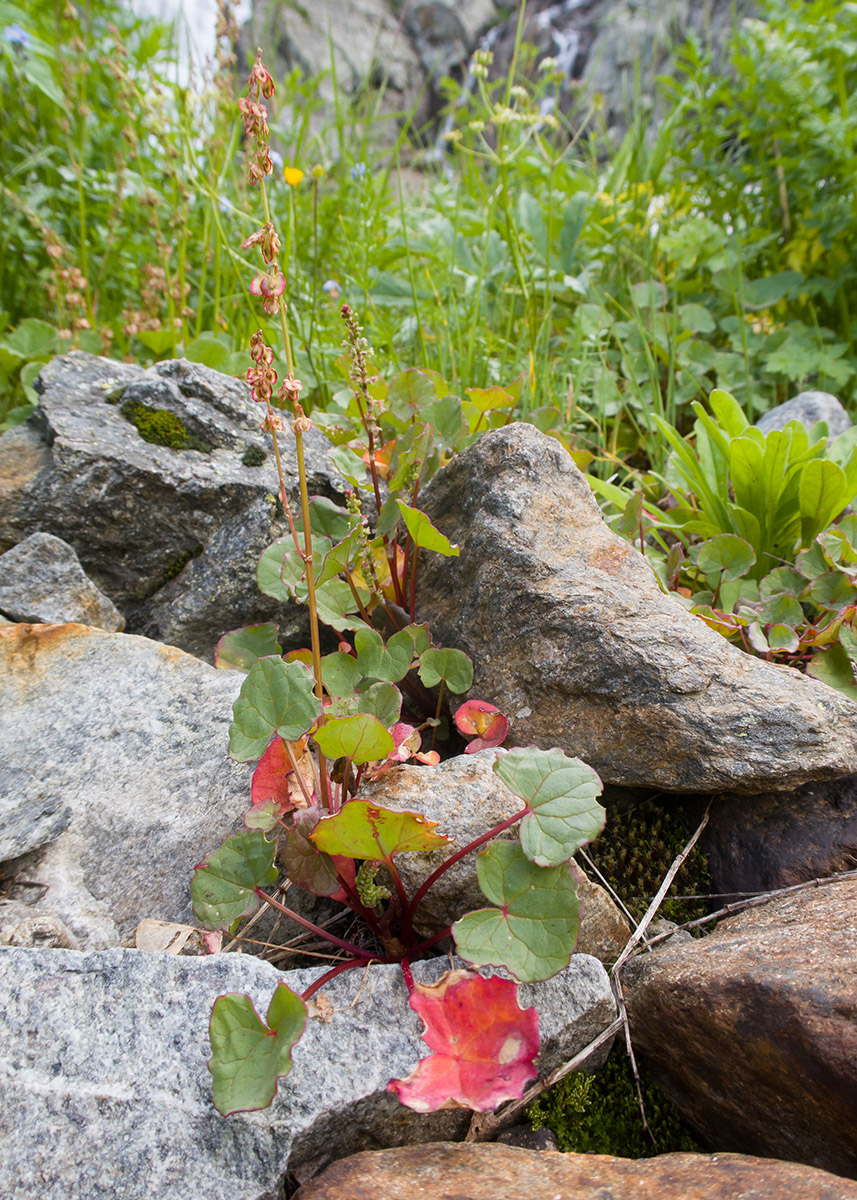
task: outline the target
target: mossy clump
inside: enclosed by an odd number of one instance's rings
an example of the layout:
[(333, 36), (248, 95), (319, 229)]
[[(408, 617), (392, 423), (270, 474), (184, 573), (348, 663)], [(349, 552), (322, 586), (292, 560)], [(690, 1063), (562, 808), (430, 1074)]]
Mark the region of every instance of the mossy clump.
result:
[(205, 548), (200, 544), (185, 551), (166, 567), (162, 575), (158, 586), (159, 588), (180, 574), (190, 560), (199, 556)]
[(631, 1158), (650, 1157), (655, 1154), (681, 1151), (698, 1152), (702, 1149), (673, 1106), (653, 1083), (641, 1074), (641, 1085), (647, 1118), (654, 1140), (644, 1130), (630, 1062), (623, 1045), (617, 1043), (603, 1069), (597, 1073), (579, 1072), (569, 1075), (528, 1106), (526, 1113), (534, 1129), (547, 1127), (555, 1134), (559, 1149), (564, 1152), (591, 1153)]
[(250, 445), (242, 457), (242, 464), (246, 467), (257, 467), (263, 465), (267, 459), (267, 455), (264, 449), (258, 446)]
[(153, 409), (137, 401), (129, 400), (124, 403), (120, 410), (123, 417), (135, 426), (143, 440), (149, 443), (175, 449), (186, 450), (191, 449), (210, 454), (212, 445), (200, 438), (191, 436), (180, 418), (167, 409)]
[[(654, 799), (646, 799), (626, 807), (609, 808), (605, 829), (595, 842), (586, 848), (589, 856), (637, 920), (641, 919), (670, 867), (689, 839), (689, 835), (679, 815), (674, 811), (663, 808)], [(673, 897), (680, 895), (708, 895), (714, 890), (708, 867), (708, 857), (697, 845), (687, 857), (656, 915), (680, 924), (707, 914), (711, 909), (711, 903), (705, 900), (680, 900)]]

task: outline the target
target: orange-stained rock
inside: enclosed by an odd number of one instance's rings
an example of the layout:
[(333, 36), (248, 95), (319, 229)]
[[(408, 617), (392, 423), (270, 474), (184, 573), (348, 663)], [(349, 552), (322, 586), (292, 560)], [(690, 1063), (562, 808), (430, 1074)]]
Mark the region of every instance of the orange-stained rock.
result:
[(795, 893), (722, 922), (710, 937), (666, 946), (632, 961), (624, 971), (624, 991), (636, 1050), (687, 1121), (699, 1130), (707, 1144), (728, 1150), (793, 1159), (857, 1179), (857, 878)]
[(639, 1161), (603, 1156), (526, 1150), (495, 1144), (466, 1144), (440, 1143), (389, 1150), (364, 1152), (336, 1162), (315, 1179), (300, 1188), (293, 1200), (857, 1200), (857, 1184), (809, 1167), (767, 1159), (727, 1154), (708, 1155), (677, 1153)]

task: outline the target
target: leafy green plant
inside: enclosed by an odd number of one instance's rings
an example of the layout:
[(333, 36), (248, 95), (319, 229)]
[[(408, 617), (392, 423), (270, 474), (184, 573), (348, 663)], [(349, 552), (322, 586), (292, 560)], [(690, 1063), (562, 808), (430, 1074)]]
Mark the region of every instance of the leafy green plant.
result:
[[(451, 936), (462, 959), (476, 967), (498, 964), (528, 983), (548, 978), (567, 966), (578, 935), (580, 904), (571, 856), (603, 826), (599, 778), (587, 765), (556, 750), (518, 749), (499, 753), (494, 770), (521, 802), (519, 811), (451, 855), (408, 897), (395, 859), (400, 854), (442, 849), (449, 842), (419, 813), (386, 809), (360, 796), (360, 785), (408, 758), (437, 762), (437, 751), (421, 751), (421, 729), (439, 724), (444, 690), (461, 695), (472, 685), (472, 664), (460, 651), (432, 646), (428, 628), (414, 623), (416, 566), (420, 552), (459, 553), (419, 509), (399, 498), (406, 486), (414, 500), (432, 431), (413, 422), (391, 447), (378, 441), (384, 409), (369, 366), (367, 347), (350, 307), (344, 306), (353, 397), (366, 442), (362, 458), (351, 445), (337, 460), (356, 489), (346, 510), (308, 496), (302, 439), (311, 426), (298, 400), (302, 386), (294, 373), (280, 241), (270, 215), (264, 179), (272, 173), (265, 101), (275, 89), (259, 53), (241, 106), (249, 147), (249, 179), (260, 187), (266, 222), (246, 243), (260, 248), (264, 264), (253, 289), (281, 326), (287, 371), (275, 397), (274, 353), (259, 330), (250, 341), (254, 366), (247, 372), (254, 401), (265, 406), (262, 427), (270, 433), (279, 475), (279, 494), (291, 532), (265, 551), (259, 563), (259, 586), (272, 596), (307, 600), (312, 649), (283, 656), (270, 623), (230, 632), (218, 645), (217, 665), (247, 674), (233, 709), (229, 751), (237, 761), (256, 761), (245, 831), (233, 836), (196, 868), (192, 888), (195, 913), (212, 932), (232, 929), (264, 901), (347, 954), (299, 996), (280, 983), (262, 1021), (248, 996), (221, 996), (213, 1007), (210, 1028), (215, 1105), (225, 1114), (269, 1105), (305, 1025), (307, 1002), (329, 979), (372, 962), (400, 963), (413, 1010), (422, 1016), (431, 1053), (408, 1077), (388, 1084), (409, 1107), (428, 1112), (452, 1103), (485, 1109), (520, 1095), (533, 1073), (538, 1039), (536, 1011), (519, 1009), (515, 983), (469, 970), (449, 972), (430, 988), (413, 983), (411, 963)], [(468, 914), (427, 938), (414, 933), (420, 901), (451, 866), (478, 850), (477, 875), (490, 906)], [(341, 901), (366, 923), (368, 944), (336, 937), (281, 903), (270, 891), (282, 868), (293, 885)], [(294, 519), (286, 492), (277, 437), (286, 405), (292, 409), (302, 511)], [(496, 746), (506, 734), (506, 723), (492, 706), (471, 707), (459, 717), (465, 733), (477, 732), (483, 745)], [(401, 720), (404, 696), (416, 708), (430, 698), (437, 688), (435, 715), (417, 726)], [(340, 649), (322, 656), (318, 622), (323, 621), (340, 633)], [(360, 488), (375, 500), (377, 528), (371, 537), (361, 509)], [(502, 837), (517, 826), (517, 842)]]
[(689, 607), (717, 631), (738, 642), (748, 651), (801, 667), (853, 697), (857, 695), (853, 665), (857, 660), (857, 639), (852, 631), (857, 605), (857, 516), (842, 514), (857, 495), (857, 436), (849, 429), (828, 447), (827, 427), (822, 421), (809, 432), (796, 420), (766, 434), (751, 424), (733, 396), (716, 389), (710, 396), (711, 416), (697, 403), (693, 441), (660, 419), (657, 424), (674, 452), (666, 476), (654, 476), (671, 499), (667, 508), (594, 478), (592, 487), (623, 511), (616, 528), (627, 536), (638, 537), (664, 588), (674, 589)]

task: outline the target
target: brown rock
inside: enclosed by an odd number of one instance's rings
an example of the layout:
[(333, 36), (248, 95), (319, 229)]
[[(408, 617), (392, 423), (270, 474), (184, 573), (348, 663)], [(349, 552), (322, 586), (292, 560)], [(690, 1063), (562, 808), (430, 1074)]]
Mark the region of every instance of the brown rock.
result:
[(703, 836), (703, 846), (709, 856), (710, 869), (716, 891), (726, 893), (769, 891), (857, 867), (857, 775), (844, 779), (810, 784), (789, 793), (764, 793), (754, 797), (750, 805), (744, 797), (719, 796), (712, 807), (710, 819)]
[(488, 1200), (670, 1200), (857, 1200), (857, 1185), (807, 1166), (730, 1154), (705, 1155), (677, 1153), (639, 1161), (603, 1156), (528, 1150), (503, 1145), (438, 1143), (391, 1150), (364, 1152), (339, 1161), (299, 1189), (293, 1200)]
[(433, 478), (420, 503), (436, 526), (462, 549), (459, 559), (427, 556), (421, 581), (420, 619), (428, 619), (435, 639), (466, 651), (474, 661), (473, 695), (499, 705), (510, 721), (510, 740), (516, 744), (556, 745), (589, 763), (607, 783), (687, 792), (788, 790), (810, 781), (857, 773), (857, 706), (817, 680), (743, 654), (683, 608), (677, 598), (663, 594), (643, 556), (606, 526), (587, 482), (562, 446), (531, 426), (519, 423), (485, 434)]
[(634, 1044), (664, 1090), (708, 1144), (729, 1150), (791, 1159), (857, 1178), (857, 878), (799, 892), (724, 921), (711, 936), (688, 944), (674, 943), (634, 960), (624, 971), (624, 987)]

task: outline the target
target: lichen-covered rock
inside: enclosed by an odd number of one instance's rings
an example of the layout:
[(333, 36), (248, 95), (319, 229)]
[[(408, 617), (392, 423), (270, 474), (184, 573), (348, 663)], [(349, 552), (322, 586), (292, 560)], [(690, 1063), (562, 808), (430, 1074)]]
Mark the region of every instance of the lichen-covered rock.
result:
[[(181, 651), (129, 635), (104, 632), (72, 625), (12, 625), (0, 628), (0, 676), (4, 683), (0, 712), (0, 826), (0, 859), (17, 858), (11, 875), (44, 888), (41, 906), (61, 917), (86, 949), (115, 945), (145, 917), (192, 921), (189, 887), (193, 864), (235, 830), (249, 801), (250, 767), (226, 759), (231, 708), (244, 676), (237, 672), (216, 670)], [(32, 886), (22, 889), (21, 899), (31, 898)]]
[(301, 1187), (293, 1200), (413, 1200), (417, 1195), (425, 1200), (440, 1200), (453, 1196), (476, 1200), (495, 1200), (499, 1197), (524, 1197), (528, 1200), (647, 1200), (737, 1200), (738, 1196), (763, 1200), (857, 1200), (857, 1186), (848, 1181), (809, 1167), (740, 1155), (674, 1153), (636, 1161), (597, 1155), (528, 1150), (501, 1145), (435, 1144), (357, 1154), (332, 1165), (322, 1175)]
[(419, 617), (429, 621), (435, 640), (464, 650), (475, 662), (472, 694), (495, 704), (508, 716), (513, 743), (558, 747), (591, 765), (606, 783), (688, 792), (786, 790), (810, 781), (857, 773), (857, 705), (826, 686), (793, 670), (746, 655), (661, 591), (651, 569), (639, 552), (607, 527), (586, 480), (561, 445), (529, 425), (518, 423), (487, 433), (449, 463), (421, 493), (420, 505), (439, 529), (460, 547), (460, 557), (428, 556), (421, 566)]
[[(269, 531), (277, 478), (271, 455), (263, 465), (245, 466), (247, 451), (269, 452), (246, 383), (185, 360), (159, 363), (148, 369), (72, 351), (46, 365), (39, 377), (40, 402), (26, 429), (14, 429), (0, 437), (0, 473), (6, 460), (22, 459), (0, 486), (0, 549), (7, 549), (39, 530), (60, 537), (74, 548), (87, 575), (127, 615), (129, 631), (134, 631), (134, 608), (150, 598), (205, 549), (226, 526), (231, 529), (229, 548), (236, 564), (220, 563), (217, 586), (205, 579), (206, 644), (212, 646), (243, 612), (234, 599), (237, 591), (247, 596), (250, 611), (257, 595), (254, 550)], [(341, 494), (338, 473), (327, 457), (327, 441), (315, 430), (305, 436), (309, 491), (336, 499)], [(291, 434), (281, 437), (284, 472), (290, 499), (297, 503), (297, 470)], [(189, 604), (188, 641), (200, 644), (200, 605)], [(176, 615), (169, 630), (175, 644), (184, 644), (184, 629)], [(216, 605), (218, 591), (226, 598), (222, 612)], [(197, 579), (185, 581), (185, 587), (200, 587)]]
[(796, 1160), (857, 1180), (857, 878), (798, 892), (723, 921), (710, 936), (683, 944), (671, 939), (666, 945), (631, 961), (624, 970), (624, 991), (635, 1049), (684, 1118), (713, 1146), (726, 1150)]
[(47, 533), (35, 533), (0, 556), (0, 610), (13, 622), (38, 623), (55, 623), (76, 622), (112, 632), (122, 631), (125, 619), (113, 603), (86, 576), (72, 547), (59, 538)]
[[(495, 750), (487, 749), (474, 754), (458, 756), (436, 766), (401, 765), (388, 771), (377, 783), (366, 789), (365, 796), (394, 811), (416, 811), (437, 824), (436, 832), (445, 834), (451, 841), (447, 847), (426, 853), (402, 855), (397, 863), (406, 892), (412, 896), (433, 871), (452, 854), (521, 810), (523, 803), (493, 770)], [(415, 927), (424, 936), (430, 936), (450, 925), (466, 913), (489, 905), (477, 882), (475, 851), (448, 869), (428, 891), (417, 912)], [(589, 881), (578, 867), (582, 905), (580, 934), (576, 952), (589, 954), (608, 964), (614, 962), (630, 937), (630, 927), (602, 887)], [(512, 839), (518, 838), (517, 825), (500, 836)]]
[[(333, 1158), (362, 1149), (462, 1136), (472, 1115), (462, 1108), (418, 1115), (385, 1089), (389, 1078), (407, 1076), (427, 1051), (398, 966), (378, 965), (339, 976), (323, 989), (333, 1011), (329, 1024), (312, 1018), (293, 1053), (294, 1065), (269, 1110), (221, 1118), (212, 1105), (207, 1023), (214, 998), (226, 992), (249, 994), (263, 1015), (278, 982), (302, 992), (325, 968), (283, 973), (251, 956), (228, 954), (199, 958), (117, 949), (91, 953), (0, 948), (0, 1187), (8, 1200), (217, 1200), (268, 1200), (278, 1194), (286, 1169), (323, 1167)], [(592, 1041), (611, 1021), (616, 1010), (605, 971), (594, 959), (579, 955), (565, 972), (544, 983), (520, 988), (521, 1006), (539, 1005), (542, 1045), (538, 1067), (547, 1073)], [(447, 958), (413, 964), (416, 979), (433, 983), (449, 966)]]

